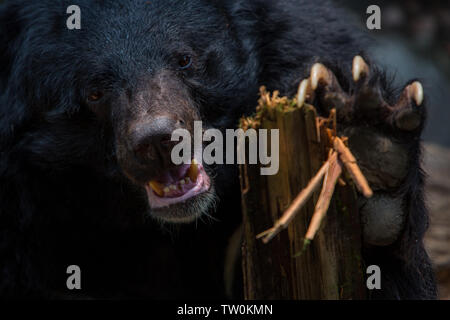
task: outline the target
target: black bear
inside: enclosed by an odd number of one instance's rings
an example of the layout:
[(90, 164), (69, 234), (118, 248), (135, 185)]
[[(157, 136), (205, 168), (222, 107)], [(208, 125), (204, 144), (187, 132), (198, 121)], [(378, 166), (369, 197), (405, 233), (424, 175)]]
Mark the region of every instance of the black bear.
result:
[[(374, 199), (361, 204), (365, 243), (364, 256), (367, 263), (380, 266), (383, 274), (382, 289), (373, 294), (374, 298), (423, 299), (435, 298), (436, 290), (430, 263), (421, 241), (428, 224), (423, 197), (423, 177), (420, 167), (420, 138), (425, 116), (422, 87), (418, 82), (410, 82), (404, 88), (394, 88), (383, 70), (377, 68), (363, 52), (369, 42), (347, 20), (345, 14), (327, 1), (261, 0), (103, 0), (50, 0), (34, 1), (6, 0), (0, 7), (0, 293), (3, 297), (184, 298), (219, 298), (225, 296), (224, 263), (228, 240), (240, 222), (240, 198), (237, 167), (230, 165), (174, 165), (170, 160), (171, 134), (177, 127), (192, 130), (194, 120), (203, 120), (203, 128), (235, 128), (240, 117), (254, 111), (260, 85), (293, 97), (301, 80), (309, 77), (316, 87), (315, 104), (324, 115), (330, 103), (337, 106), (339, 119), (362, 168), (376, 192)], [(77, 264), (82, 272), (81, 292), (68, 291), (66, 268)], [(67, 7), (77, 5), (80, 10), (80, 29), (67, 28)]]

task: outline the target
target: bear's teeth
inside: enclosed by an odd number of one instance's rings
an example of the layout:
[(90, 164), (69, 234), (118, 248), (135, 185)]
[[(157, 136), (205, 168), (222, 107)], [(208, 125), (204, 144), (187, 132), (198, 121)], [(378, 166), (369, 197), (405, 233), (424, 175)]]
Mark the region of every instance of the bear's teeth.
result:
[(180, 185), (184, 185), (185, 184), (185, 180), (180, 180), (179, 183)]
[(172, 184), (172, 185), (169, 186), (170, 189), (175, 190), (178, 188), (176, 186)]
[(164, 186), (159, 183), (155, 181), (151, 181), (150, 183), (149, 181), (149, 185), (154, 192), (159, 196), (163, 196), (164, 194), (163, 187)]
[(169, 193), (170, 191), (169, 187), (165, 187), (163, 191), (165, 192), (163, 193)]

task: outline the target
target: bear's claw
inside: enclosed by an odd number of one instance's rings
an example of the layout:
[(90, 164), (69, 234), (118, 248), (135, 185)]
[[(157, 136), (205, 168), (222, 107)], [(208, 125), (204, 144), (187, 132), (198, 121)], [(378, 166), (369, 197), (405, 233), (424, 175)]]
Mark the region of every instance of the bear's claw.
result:
[(385, 101), (379, 86), (369, 84), (370, 76), (370, 68), (361, 56), (354, 56), (352, 67), (352, 78), (355, 83), (356, 89), (353, 94), (347, 94), (342, 88), (334, 73), (322, 64), (318, 63), (314, 64), (311, 69), (309, 78), (302, 81), (300, 84), (297, 97), (298, 105), (301, 106), (306, 102), (313, 102), (317, 97), (321, 106), (327, 111), (336, 107), (338, 117), (340, 120), (347, 121), (357, 118), (373, 118), (368, 122), (375, 123), (384, 122), (398, 129), (405, 131), (412, 131), (420, 127), (423, 121), (423, 110), (419, 109), (424, 99), (423, 88), (420, 82), (416, 81), (406, 86), (396, 104), (392, 106)]
[(361, 56), (355, 56), (353, 60), (352, 69), (352, 74), (354, 82), (358, 82), (362, 77), (367, 77), (369, 74), (369, 67)]
[(423, 88), (420, 82), (416, 81), (409, 85), (405, 88), (399, 101), (393, 108), (395, 115), (395, 125), (401, 130), (407, 131), (411, 131), (417, 129), (421, 125), (422, 121), (422, 110), (418, 107), (420, 107), (423, 101)]

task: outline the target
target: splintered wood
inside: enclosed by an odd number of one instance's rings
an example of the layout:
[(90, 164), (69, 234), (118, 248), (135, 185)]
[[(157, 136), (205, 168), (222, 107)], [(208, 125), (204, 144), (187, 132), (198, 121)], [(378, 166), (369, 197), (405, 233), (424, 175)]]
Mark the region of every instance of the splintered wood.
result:
[(313, 106), (305, 104), (298, 108), (296, 101), (281, 97), (275, 91), (272, 96), (261, 87), (261, 96), (255, 117), (241, 119), (241, 127), (245, 130), (249, 128), (262, 129), (279, 129), (279, 172), (272, 176), (262, 176), (259, 171), (260, 165), (243, 164), (240, 168), (244, 227), (243, 264), (245, 295), (246, 299), (361, 299), (365, 297), (364, 277), (362, 271), (361, 246), (361, 230), (356, 201), (356, 189), (369, 198), (372, 192), (354, 157), (345, 144), (345, 137), (337, 137), (336, 113), (333, 109), (328, 118), (318, 117)]
[(319, 171), (311, 180), (305, 189), (304, 188), (285, 212), (281, 218), (277, 221), (273, 227), (255, 236), (258, 238), (264, 237), (263, 241), (267, 243), (281, 231), (287, 227), (290, 222), (300, 210), (323, 180), (323, 186), (309, 227), (305, 239), (306, 242), (313, 240), (328, 209), (332, 197), (334, 193), (335, 186), (342, 172), (342, 163), (352, 178), (357, 188), (365, 197), (370, 198), (373, 193), (367, 181), (358, 166), (355, 158), (339, 137), (333, 137), (333, 146), (334, 150), (330, 150), (330, 155), (328, 159)]

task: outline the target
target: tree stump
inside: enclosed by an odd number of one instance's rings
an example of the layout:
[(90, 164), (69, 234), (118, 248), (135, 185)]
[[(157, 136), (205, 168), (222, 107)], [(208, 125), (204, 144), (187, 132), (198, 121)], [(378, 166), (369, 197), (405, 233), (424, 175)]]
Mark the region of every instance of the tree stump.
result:
[(243, 256), (244, 297), (250, 299), (364, 299), (366, 294), (361, 253), (361, 229), (357, 207), (355, 187), (347, 177), (345, 186), (337, 185), (329, 209), (320, 229), (315, 238), (308, 247), (304, 248), (304, 237), (311, 219), (320, 190), (316, 191), (311, 198), (287, 228), (266, 244), (256, 238), (257, 234), (271, 227), (320, 168), (326, 159), (330, 147), (327, 130), (320, 122), (314, 107), (306, 104), (301, 107), (297, 106), (295, 101), (279, 97), (276, 91), (272, 97), (262, 88), (256, 115), (251, 118), (242, 119), (241, 126), (244, 130), (249, 128), (268, 129), (279, 129), (279, 170), (276, 175), (264, 176), (260, 174), (261, 165), (241, 164), (240, 169), (244, 231)]

